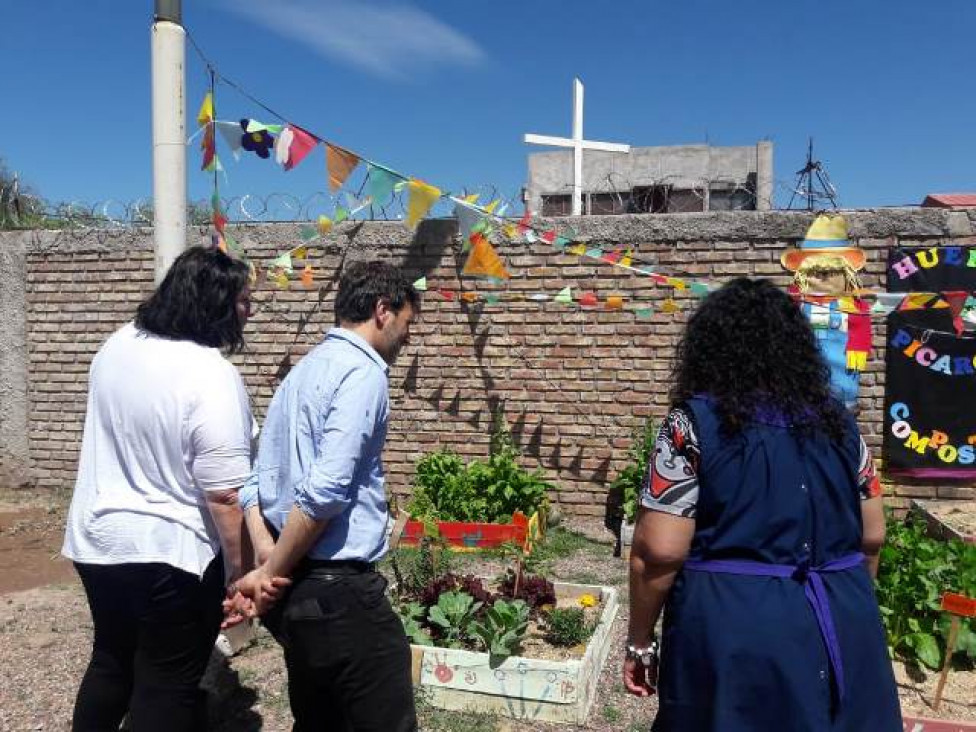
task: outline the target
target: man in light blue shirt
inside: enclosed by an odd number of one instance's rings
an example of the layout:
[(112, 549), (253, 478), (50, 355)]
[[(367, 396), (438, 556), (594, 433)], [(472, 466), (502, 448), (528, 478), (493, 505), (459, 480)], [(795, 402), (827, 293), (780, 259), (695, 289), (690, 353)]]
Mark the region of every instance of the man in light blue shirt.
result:
[(386, 582), (373, 566), (386, 552), (387, 507), (381, 456), (387, 432), (389, 412), (388, 369), (409, 338), (410, 327), (419, 313), (420, 297), (401, 271), (386, 262), (351, 263), (342, 274), (335, 302), (337, 327), (286, 376), (270, 403), (253, 472), (239, 494), (260, 566), (233, 587), (252, 602), (255, 612), (264, 615), (289, 578), (291, 586), (265, 620), (283, 646), (289, 677), (289, 694), (296, 730), (416, 730), (409, 646), (400, 621), (385, 595)]

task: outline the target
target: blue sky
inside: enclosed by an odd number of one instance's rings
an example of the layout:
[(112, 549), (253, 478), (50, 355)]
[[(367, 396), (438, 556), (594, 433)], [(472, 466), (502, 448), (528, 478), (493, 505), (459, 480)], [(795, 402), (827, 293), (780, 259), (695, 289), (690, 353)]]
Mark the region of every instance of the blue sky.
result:
[[(973, 92), (972, 32), (976, 29), (976, 4), (969, 0), (914, 2), (903, 0), (756, 0), (748, 2), (624, 0), (611, 4), (557, 0), (487, 3), (434, 0), (413, 3), (378, 0), (184, 0), (184, 25), (222, 73), (292, 121), (381, 163), (449, 190), (492, 186), (513, 195), (525, 181), (527, 147), (521, 142), (524, 132), (569, 136), (572, 77), (579, 76), (586, 85), (585, 136), (641, 146), (710, 142), (716, 145), (744, 145), (766, 138), (774, 142), (775, 177), (787, 185), (803, 162), (809, 134), (846, 207), (919, 203), (927, 192), (976, 191), (976, 96)], [(149, 37), (152, 0), (3, 0), (0, 45), (0, 95), (4, 109), (0, 156), (41, 194), (55, 201), (130, 201), (151, 196)], [(326, 188), (321, 150), (290, 172), (249, 156), (237, 163), (218, 146), (228, 174), (220, 183), (225, 195), (288, 193), (304, 199)], [(234, 90), (218, 85), (217, 117), (273, 119)], [(207, 84), (205, 67), (188, 46), (188, 118), (194, 118)], [(196, 146), (189, 150), (190, 198), (207, 198), (212, 180), (199, 170)]]

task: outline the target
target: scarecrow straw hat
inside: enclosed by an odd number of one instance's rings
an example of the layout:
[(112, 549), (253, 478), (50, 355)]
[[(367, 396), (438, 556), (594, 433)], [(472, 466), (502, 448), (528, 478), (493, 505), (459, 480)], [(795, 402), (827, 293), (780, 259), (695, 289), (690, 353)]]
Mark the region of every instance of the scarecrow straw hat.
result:
[(829, 255), (843, 258), (853, 270), (860, 270), (865, 265), (865, 255), (863, 250), (850, 246), (846, 221), (842, 215), (819, 214), (813, 221), (799, 247), (788, 248), (781, 256), (781, 264), (788, 270), (796, 272), (804, 261), (812, 256)]

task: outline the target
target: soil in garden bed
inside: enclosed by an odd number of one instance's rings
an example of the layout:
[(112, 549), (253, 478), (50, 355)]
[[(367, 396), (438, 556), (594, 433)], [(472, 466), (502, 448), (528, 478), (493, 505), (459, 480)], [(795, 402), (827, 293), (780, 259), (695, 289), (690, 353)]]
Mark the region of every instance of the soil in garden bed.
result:
[[(518, 655), (525, 658), (558, 661), (563, 661), (583, 658), (588, 641), (575, 646), (567, 647), (553, 645), (546, 639), (547, 631), (545, 621), (541, 617), (530, 621), (529, 626), (522, 644), (522, 648)], [(585, 621), (590, 627), (594, 627), (599, 620), (602, 610), (602, 602), (598, 602), (595, 606), (584, 608), (584, 615)], [(558, 598), (556, 608), (580, 607), (576, 598)]]
[(895, 661), (894, 668), (903, 715), (976, 722), (976, 670), (951, 670), (943, 692), (942, 702), (938, 712), (932, 708), (939, 672), (923, 670), (906, 667), (903, 663)]

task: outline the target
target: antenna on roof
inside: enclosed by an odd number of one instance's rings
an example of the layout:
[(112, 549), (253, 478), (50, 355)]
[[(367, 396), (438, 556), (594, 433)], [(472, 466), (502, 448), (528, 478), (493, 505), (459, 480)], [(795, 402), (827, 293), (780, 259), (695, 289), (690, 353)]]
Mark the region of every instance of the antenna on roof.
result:
[(832, 208), (837, 209), (836, 190), (831, 183), (826, 170), (820, 162), (813, 159), (813, 139), (809, 138), (807, 161), (805, 166), (796, 173), (797, 179), (787, 209), (792, 209), (794, 201), (798, 195), (806, 199), (806, 209), (812, 211), (824, 208), (821, 202), (829, 201)]

